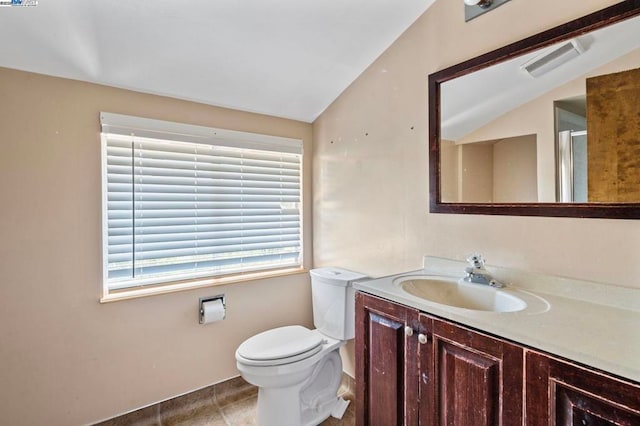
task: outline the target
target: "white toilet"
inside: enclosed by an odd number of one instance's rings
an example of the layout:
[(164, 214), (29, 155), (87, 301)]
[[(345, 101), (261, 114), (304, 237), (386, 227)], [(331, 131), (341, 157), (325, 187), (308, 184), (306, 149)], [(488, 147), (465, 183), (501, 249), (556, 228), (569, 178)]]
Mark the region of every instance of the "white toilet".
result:
[(259, 388), (257, 410), (257, 426), (315, 426), (330, 416), (341, 418), (349, 403), (336, 395), (342, 376), (342, 364), (338, 349), (348, 340), (354, 338), (354, 311), (355, 293), (352, 282), (367, 276), (339, 268), (321, 268), (310, 271), (311, 277), (314, 324), (317, 328), (313, 331), (298, 325), (281, 327), (263, 332), (248, 339), (239, 346), (236, 352), (237, 367), (244, 379)]

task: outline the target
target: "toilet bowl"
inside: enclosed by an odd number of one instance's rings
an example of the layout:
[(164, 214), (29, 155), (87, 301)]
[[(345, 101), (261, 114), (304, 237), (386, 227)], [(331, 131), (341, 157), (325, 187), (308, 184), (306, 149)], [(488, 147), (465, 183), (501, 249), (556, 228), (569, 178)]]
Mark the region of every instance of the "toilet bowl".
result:
[(351, 284), (354, 280), (365, 278), (364, 275), (337, 268), (322, 268), (311, 271), (314, 320), (317, 329), (312, 330), (298, 325), (281, 327), (265, 331), (247, 339), (239, 346), (235, 354), (238, 369), (245, 380), (258, 387), (257, 422), (258, 426), (310, 426), (317, 425), (330, 416), (341, 418), (349, 403), (336, 395), (342, 379), (342, 363), (338, 349), (354, 336), (354, 290)]
[[(256, 344), (249, 339), (240, 346), (236, 352), (236, 358), (239, 371), (245, 380), (259, 388), (257, 415), (260, 425), (280, 425), (285, 426), (316, 425), (334, 413), (336, 417), (341, 417), (347, 405), (342, 399), (337, 397), (337, 391), (340, 385), (342, 373), (342, 364), (338, 349), (346, 342), (322, 336), (317, 330), (312, 330), (299, 326), (289, 326), (275, 329), (256, 335), (254, 339), (264, 338), (263, 344), (270, 338), (291, 335), (293, 340), (280, 346), (280, 352), (271, 344), (270, 359), (251, 351), (256, 349)], [(305, 347), (296, 345), (296, 337), (306, 341), (307, 347), (301, 352), (297, 349)], [(278, 342), (276, 338), (272, 343)]]

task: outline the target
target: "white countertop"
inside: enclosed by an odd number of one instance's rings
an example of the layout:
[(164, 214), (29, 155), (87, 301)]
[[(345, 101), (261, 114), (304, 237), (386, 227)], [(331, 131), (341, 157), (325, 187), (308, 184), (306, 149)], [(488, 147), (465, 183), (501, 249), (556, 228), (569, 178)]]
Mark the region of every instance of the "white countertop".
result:
[(459, 278), (464, 275), (465, 262), (426, 256), (424, 269), (366, 281), (357, 282), (353, 285), (357, 290), (415, 308), (427, 313), (484, 331), (491, 334), (608, 372), (618, 376), (640, 382), (640, 289), (619, 287), (578, 280), (531, 273), (504, 268), (486, 266), (494, 278), (507, 284), (506, 289), (520, 290), (526, 295), (529, 306), (522, 311), (510, 312), (491, 312), (471, 310), (447, 306), (416, 297), (404, 291), (394, 282), (398, 277), (408, 275), (426, 275)]

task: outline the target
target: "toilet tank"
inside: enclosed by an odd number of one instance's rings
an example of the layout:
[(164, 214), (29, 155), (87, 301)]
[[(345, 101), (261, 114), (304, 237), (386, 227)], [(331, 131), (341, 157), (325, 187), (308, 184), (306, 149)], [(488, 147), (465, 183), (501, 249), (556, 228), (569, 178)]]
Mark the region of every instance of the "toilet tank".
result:
[(354, 281), (367, 278), (366, 275), (344, 269), (332, 267), (314, 269), (310, 271), (312, 288), (313, 314), (315, 328), (325, 335), (335, 339), (346, 340), (354, 338), (355, 332), (355, 290), (352, 285)]

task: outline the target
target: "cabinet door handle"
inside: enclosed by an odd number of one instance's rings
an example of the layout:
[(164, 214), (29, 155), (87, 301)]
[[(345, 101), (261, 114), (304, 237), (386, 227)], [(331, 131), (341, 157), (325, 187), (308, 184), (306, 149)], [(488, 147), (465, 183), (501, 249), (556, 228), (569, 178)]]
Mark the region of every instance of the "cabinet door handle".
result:
[(406, 336), (412, 336), (414, 334), (414, 330), (409, 326), (405, 326), (404, 331)]
[(420, 342), (418, 343), (425, 344), (428, 342), (428, 337), (424, 334), (420, 333), (418, 336), (418, 340)]

